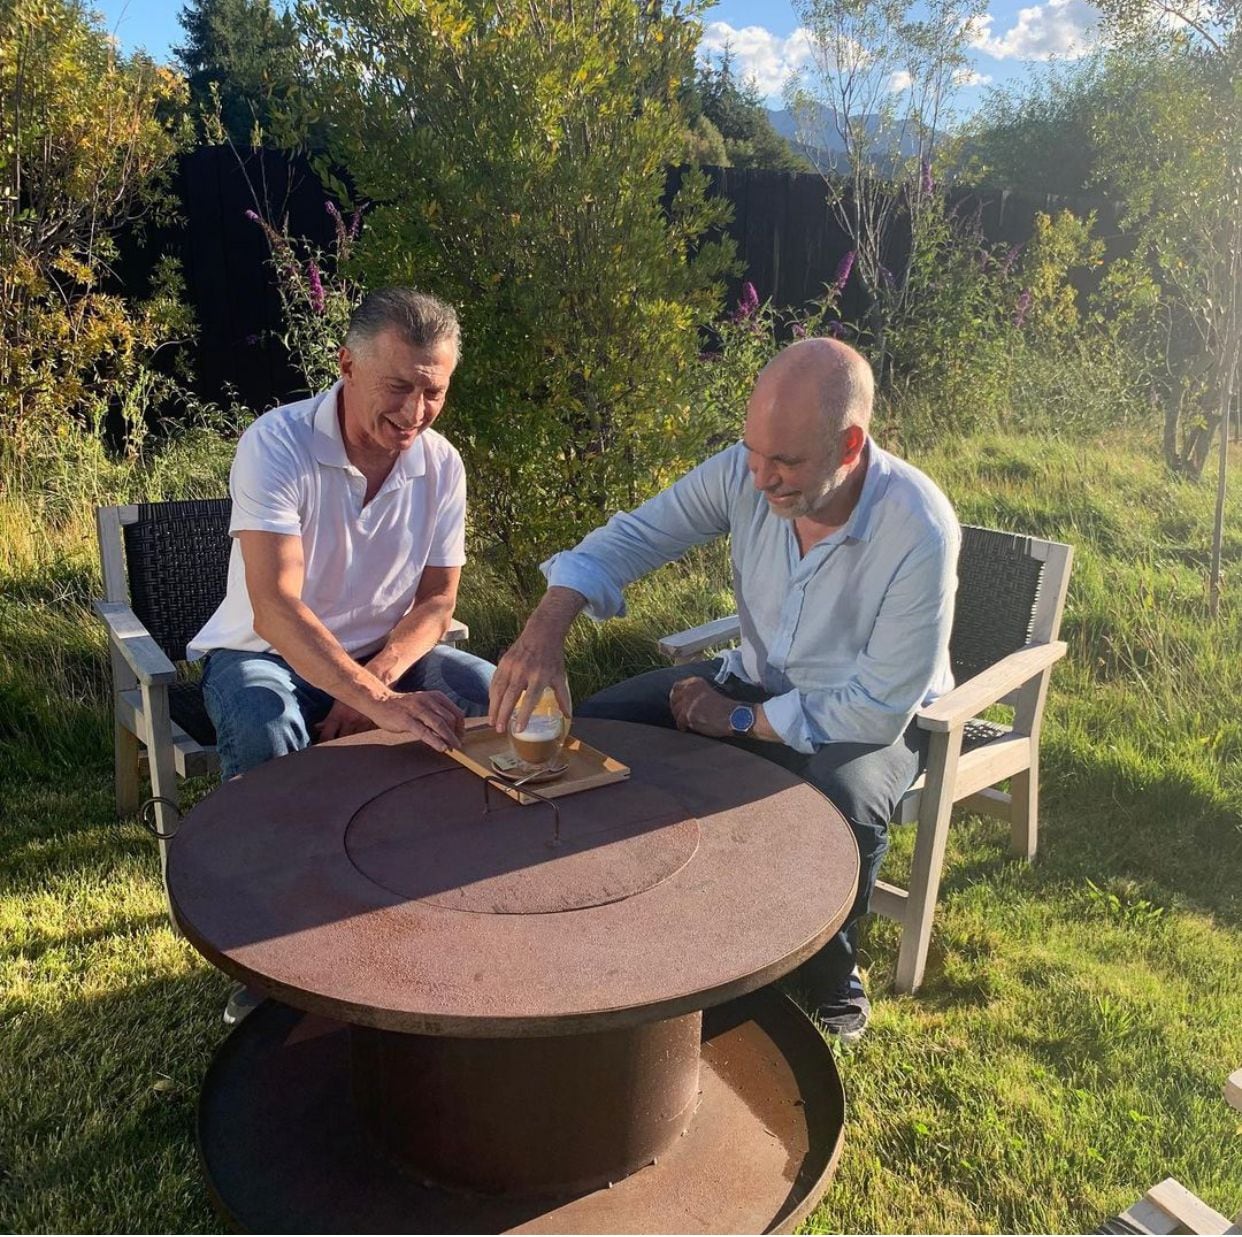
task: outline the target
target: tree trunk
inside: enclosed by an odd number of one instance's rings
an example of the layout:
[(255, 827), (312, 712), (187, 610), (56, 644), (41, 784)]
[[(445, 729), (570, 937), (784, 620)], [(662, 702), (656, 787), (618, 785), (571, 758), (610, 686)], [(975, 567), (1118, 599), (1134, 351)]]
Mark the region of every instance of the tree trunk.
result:
[[(1179, 409), (1176, 403), (1170, 399), (1164, 410), (1163, 455), (1167, 466), (1172, 473), (1179, 474), (1182, 470), (1182, 460), (1178, 450), (1177, 438), (1179, 421)], [(1148, 393), (1153, 412), (1158, 411), (1161, 401), (1154, 387)]]
[(1223, 378), (1220, 394), (1221, 405), (1218, 474), (1209, 583), (1209, 612), (1212, 618), (1217, 618), (1222, 588), (1221, 569), (1224, 514), (1227, 485), (1230, 416), (1237, 368), (1237, 361), (1230, 350), (1233, 340), (1227, 340), (1228, 358), (1224, 364), (1227, 371)]

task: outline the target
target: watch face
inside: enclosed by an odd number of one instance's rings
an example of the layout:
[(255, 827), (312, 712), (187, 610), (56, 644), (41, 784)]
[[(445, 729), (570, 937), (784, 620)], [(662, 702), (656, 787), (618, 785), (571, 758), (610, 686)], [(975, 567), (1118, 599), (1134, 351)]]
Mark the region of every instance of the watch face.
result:
[(739, 705), (730, 713), (730, 726), (735, 733), (748, 733), (753, 727), (755, 723), (755, 714), (752, 707), (745, 705)]

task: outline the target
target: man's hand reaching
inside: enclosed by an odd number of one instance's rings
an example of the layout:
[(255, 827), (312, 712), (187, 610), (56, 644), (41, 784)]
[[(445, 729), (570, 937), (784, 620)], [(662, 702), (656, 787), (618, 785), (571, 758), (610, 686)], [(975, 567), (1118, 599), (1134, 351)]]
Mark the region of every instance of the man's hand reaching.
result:
[(519, 699), (526, 695), (517, 716), (518, 729), (523, 728), (545, 688), (552, 686), (564, 715), (571, 716), (572, 709), (565, 668), (564, 646), (567, 633), (574, 619), (586, 603), (585, 597), (570, 588), (552, 586), (529, 619), (518, 638), (502, 657), (491, 682), (489, 720), (498, 732), (504, 733)]
[(369, 708), (370, 718), (382, 729), (397, 733), (408, 733), (437, 751), (443, 752), (459, 747), (464, 733), (464, 712), (443, 693), (436, 691), (423, 691), (406, 693), (395, 692)]

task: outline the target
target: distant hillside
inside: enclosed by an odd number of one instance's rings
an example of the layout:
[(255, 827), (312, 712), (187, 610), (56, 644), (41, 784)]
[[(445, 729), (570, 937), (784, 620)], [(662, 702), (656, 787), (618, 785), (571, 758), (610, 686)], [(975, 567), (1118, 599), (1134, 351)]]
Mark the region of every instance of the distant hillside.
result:
[[(844, 171), (846, 166), (844, 159), (845, 146), (838, 133), (834, 111), (821, 105), (814, 124), (810, 126), (812, 132), (807, 135), (812, 141), (799, 141), (798, 123), (793, 113), (787, 109), (768, 109), (767, 114), (772, 126), (797, 152), (806, 156), (821, 171), (833, 170)], [(888, 142), (880, 141), (876, 147), (877, 154), (891, 155), (897, 151), (907, 157), (917, 153), (917, 143), (912, 135), (892, 133)], [(878, 115), (861, 117), (871, 135), (878, 133), (883, 121)]]

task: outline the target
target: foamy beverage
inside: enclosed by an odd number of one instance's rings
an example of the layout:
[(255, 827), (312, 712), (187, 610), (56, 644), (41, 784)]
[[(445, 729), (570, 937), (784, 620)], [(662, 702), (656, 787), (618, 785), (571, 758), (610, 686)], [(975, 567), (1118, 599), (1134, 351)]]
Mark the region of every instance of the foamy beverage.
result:
[(522, 731), (510, 731), (510, 740), (513, 754), (526, 765), (539, 767), (550, 764), (557, 756), (561, 748), (567, 727), (563, 715), (532, 714)]

